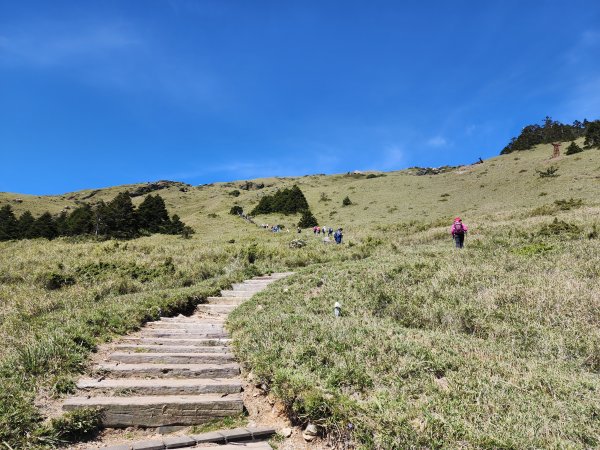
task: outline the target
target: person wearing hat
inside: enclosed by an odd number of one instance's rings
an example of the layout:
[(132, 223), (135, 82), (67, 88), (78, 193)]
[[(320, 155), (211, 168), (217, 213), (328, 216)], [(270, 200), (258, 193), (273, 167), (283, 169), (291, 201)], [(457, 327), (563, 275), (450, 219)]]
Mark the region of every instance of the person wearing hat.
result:
[(456, 248), (463, 248), (465, 236), (468, 230), (466, 225), (462, 223), (461, 217), (456, 217), (453, 224), (451, 228), (451, 233), (454, 240), (456, 244)]

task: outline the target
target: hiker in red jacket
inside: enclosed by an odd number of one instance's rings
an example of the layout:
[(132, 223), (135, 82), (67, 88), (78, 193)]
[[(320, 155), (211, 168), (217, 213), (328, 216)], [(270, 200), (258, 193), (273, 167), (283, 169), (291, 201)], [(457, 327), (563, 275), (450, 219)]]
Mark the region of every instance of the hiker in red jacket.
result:
[(454, 240), (456, 244), (456, 248), (463, 248), (464, 244), (464, 240), (468, 230), (466, 225), (462, 223), (461, 217), (456, 217), (453, 224), (451, 228), (451, 233)]

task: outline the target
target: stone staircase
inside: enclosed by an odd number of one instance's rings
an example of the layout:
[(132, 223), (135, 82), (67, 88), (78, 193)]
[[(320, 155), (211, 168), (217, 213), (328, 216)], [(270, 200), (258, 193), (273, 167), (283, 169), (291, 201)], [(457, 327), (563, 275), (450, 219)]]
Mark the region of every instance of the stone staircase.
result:
[(107, 428), (189, 426), (228, 416), (236, 416), (243, 412), (244, 407), (241, 395), (242, 385), (239, 378), (240, 368), (229, 348), (230, 340), (224, 324), (229, 312), (273, 282), (290, 275), (288, 272), (254, 278), (232, 286), (232, 290), (223, 290), (220, 297), (209, 297), (206, 304), (199, 305), (191, 317), (180, 316), (151, 322), (135, 335), (125, 337), (113, 345), (105, 361), (95, 366), (91, 377), (80, 379), (77, 384), (78, 395), (67, 399), (63, 404), (63, 410), (68, 411), (80, 408), (101, 408), (104, 412), (103, 424)]

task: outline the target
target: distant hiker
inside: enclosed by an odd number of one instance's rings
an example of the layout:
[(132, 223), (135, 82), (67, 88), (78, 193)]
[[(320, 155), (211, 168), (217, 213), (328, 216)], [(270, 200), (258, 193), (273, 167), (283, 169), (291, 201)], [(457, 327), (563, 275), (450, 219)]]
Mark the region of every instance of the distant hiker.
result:
[(313, 229), (314, 234), (316, 235), (317, 233), (317, 226), (314, 226)]
[(334, 238), (336, 243), (341, 245), (343, 236), (342, 230), (343, 232), (342, 228), (339, 228), (334, 234)]
[(464, 244), (464, 240), (468, 230), (466, 225), (463, 224), (460, 217), (456, 217), (453, 224), (451, 228), (451, 233), (454, 240), (456, 244), (456, 248), (463, 248)]
[(328, 231), (328, 235), (331, 236), (333, 233), (333, 228), (329, 227)]
[(300, 227), (297, 227), (297, 233), (300, 234), (301, 234), (302, 231)]

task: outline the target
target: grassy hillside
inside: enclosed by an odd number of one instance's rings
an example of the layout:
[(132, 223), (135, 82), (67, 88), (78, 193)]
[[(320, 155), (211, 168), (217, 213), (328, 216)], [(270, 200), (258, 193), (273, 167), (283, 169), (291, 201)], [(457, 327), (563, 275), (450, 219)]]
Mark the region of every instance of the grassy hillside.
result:
[[(433, 175), (416, 176), (413, 169), (367, 177), (365, 173), (253, 180), (266, 186), (262, 189), (241, 190), (242, 181), (201, 186), (172, 185), (158, 191), (169, 209), (197, 231), (190, 240), (158, 235), (125, 242), (78, 239), (37, 240), (0, 243), (0, 339), (8, 344), (0, 348), (0, 439), (16, 447), (53, 445), (62, 435), (49, 425), (39, 425), (44, 413), (34, 407), (31, 399), (68, 393), (76, 373), (85, 367), (87, 357), (98, 342), (134, 329), (147, 319), (188, 309), (221, 287), (255, 273), (292, 269), (298, 273), (279, 288), (275, 286), (238, 310), (230, 319), (240, 358), (285, 402), (296, 421), (314, 420), (340, 440), (368, 448), (590, 448), (600, 445), (600, 284), (600, 151), (593, 150), (551, 161), (549, 145)], [(326, 245), (305, 230), (302, 235), (309, 245), (300, 249), (289, 249), (298, 217), (259, 216), (256, 223), (281, 223), (293, 232), (273, 234), (227, 213), (235, 203), (249, 211), (264, 194), (296, 184), (301, 188), (321, 225), (345, 227), (345, 245)], [(56, 213), (81, 201), (110, 200), (119, 191), (139, 189), (143, 184), (46, 197), (0, 194), (0, 205), (10, 203), (18, 214), (28, 208), (36, 215), (46, 210)], [(447, 231), (453, 217), (459, 213), (471, 229), (464, 252), (454, 250)], [(333, 302), (342, 302), (344, 317), (332, 322)], [(541, 178), (537, 172), (557, 166), (556, 177)], [(346, 195), (354, 204), (341, 206)]]

